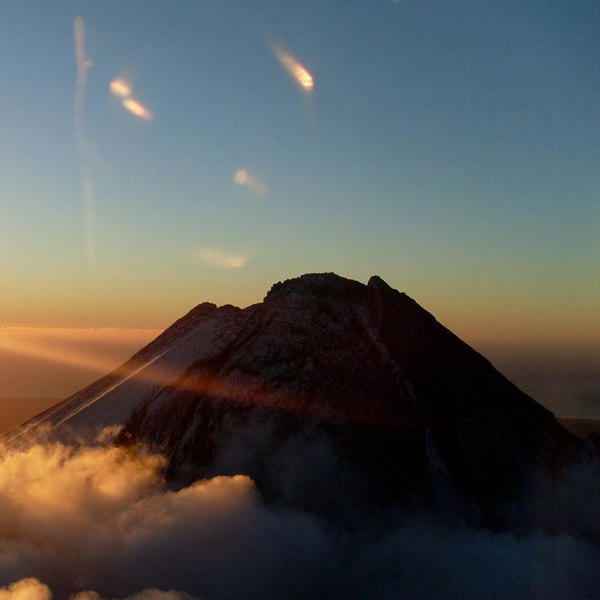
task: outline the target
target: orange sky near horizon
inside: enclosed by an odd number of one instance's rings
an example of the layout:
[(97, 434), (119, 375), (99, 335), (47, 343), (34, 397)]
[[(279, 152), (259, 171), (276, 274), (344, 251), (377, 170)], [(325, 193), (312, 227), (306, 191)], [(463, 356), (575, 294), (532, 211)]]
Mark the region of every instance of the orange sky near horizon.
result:
[[(0, 398), (65, 398), (117, 367), (159, 334), (163, 329), (120, 328), (0, 326)], [(453, 328), (443, 317), (436, 315), (440, 321), (486, 357), (511, 380), (528, 393), (562, 415), (571, 416), (578, 414), (578, 409), (570, 414), (570, 405), (577, 406), (578, 398), (591, 405), (581, 407), (581, 414), (596, 414), (595, 409), (599, 371), (597, 339), (593, 335), (557, 342), (561, 329), (545, 330), (547, 337), (525, 338), (519, 328), (519, 322), (507, 312), (506, 319), (498, 319), (494, 329), (489, 326), (489, 316), (482, 310), (471, 315), (473, 325), (480, 319), (488, 324), (482, 330)], [(15, 404), (0, 407), (13, 413)]]
[(160, 333), (160, 329), (90, 328), (71, 328), (6, 326), (0, 328), (0, 398), (17, 397), (49, 397), (62, 398), (67, 396), (116, 368)]
[[(249, 269), (232, 277), (217, 270), (210, 279), (210, 286), (197, 284), (192, 299), (176, 286), (163, 285), (147, 294), (139, 289), (135, 294), (134, 281), (121, 288), (119, 294), (110, 293), (110, 286), (99, 287), (97, 294), (74, 287), (72, 294), (66, 294), (55, 286), (45, 294), (48, 302), (29, 305), (25, 300), (40, 294), (24, 294), (22, 303), (17, 302), (18, 293), (9, 291), (0, 304), (4, 322), (0, 327), (0, 397), (64, 397), (116, 367), (197, 304), (204, 301), (235, 304), (242, 307), (262, 300), (274, 282), (287, 278), (277, 274), (257, 274)], [(461, 339), (486, 354), (486, 348), (513, 348), (521, 355), (526, 348), (534, 355), (554, 348), (560, 353), (572, 348), (587, 355), (600, 354), (600, 320), (592, 318), (596, 312), (592, 295), (579, 299), (566, 287), (549, 296), (543, 286), (534, 281), (520, 288), (490, 288), (475, 285), (469, 294), (465, 293), (465, 281), (440, 280), (435, 288), (428, 282), (408, 272), (405, 285), (389, 272), (380, 275), (393, 287), (407, 293)], [(372, 273), (365, 271), (352, 277), (366, 283)], [(140, 304), (140, 297), (151, 298)], [(54, 303), (51, 291), (57, 295)]]

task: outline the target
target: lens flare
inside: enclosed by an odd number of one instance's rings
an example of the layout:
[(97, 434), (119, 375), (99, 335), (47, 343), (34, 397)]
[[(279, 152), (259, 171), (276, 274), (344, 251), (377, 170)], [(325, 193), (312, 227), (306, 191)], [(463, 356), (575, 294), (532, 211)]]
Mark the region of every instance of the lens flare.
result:
[(245, 187), (251, 191), (256, 195), (261, 197), (266, 195), (269, 192), (266, 183), (254, 176), (245, 168), (240, 168), (234, 173), (233, 182), (241, 187)]
[(283, 67), (296, 81), (303, 89), (310, 92), (314, 87), (314, 79), (308, 70), (293, 56), (278, 45), (272, 45), (272, 51), (274, 55)]
[(123, 99), (122, 103), (123, 107), (139, 118), (149, 121), (154, 119), (154, 114), (150, 111), (138, 101), (133, 98), (127, 98)]
[(248, 179), (249, 174), (247, 170), (243, 169), (238, 169), (234, 175), (234, 182), (239, 185), (245, 185)]
[(125, 98), (131, 96), (132, 92), (132, 87), (124, 80), (120, 78), (115, 78), (110, 83), (110, 92), (114, 95), (121, 98)]
[(76, 80), (73, 113), (74, 130), (79, 158), (81, 185), (85, 223), (84, 227), (85, 249), (88, 265), (93, 265), (95, 261), (94, 222), (94, 186), (86, 150), (87, 145), (84, 133), (84, 113), (85, 91), (87, 76), (87, 71), (91, 66), (92, 62), (86, 58), (85, 41), (85, 26), (82, 17), (75, 17), (73, 30), (76, 67)]
[(249, 260), (247, 256), (240, 254), (232, 254), (225, 252), (213, 247), (200, 247), (197, 252), (197, 257), (203, 262), (211, 266), (231, 269), (234, 268), (240, 268), (246, 265)]

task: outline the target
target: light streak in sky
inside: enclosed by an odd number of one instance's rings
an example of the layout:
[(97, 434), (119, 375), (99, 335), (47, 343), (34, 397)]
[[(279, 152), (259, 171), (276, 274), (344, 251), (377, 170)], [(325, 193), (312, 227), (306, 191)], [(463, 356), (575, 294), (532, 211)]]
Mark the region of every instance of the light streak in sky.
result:
[(0, 352), (1, 356), (16, 355), (29, 359), (54, 363), (69, 367), (104, 373), (112, 370), (122, 359), (124, 349), (133, 351), (139, 345), (145, 344), (161, 332), (157, 329), (75, 328), (38, 327), (8, 326), (10, 327), (0, 327)]
[(122, 100), (122, 106), (139, 118), (150, 121), (154, 119), (154, 114), (138, 101), (133, 98), (129, 97)]
[(123, 98), (131, 96), (132, 92), (132, 87), (124, 80), (120, 78), (115, 78), (110, 83), (110, 90), (112, 94), (118, 97)]
[(197, 257), (203, 262), (211, 266), (231, 269), (234, 268), (240, 268), (246, 265), (248, 261), (248, 257), (242, 254), (233, 254), (225, 252), (213, 247), (200, 247), (197, 252)]
[(87, 74), (87, 69), (85, 55), (85, 32), (83, 19), (77, 16), (74, 21), (74, 46), (76, 66), (76, 81), (74, 105), (74, 118), (76, 134), (81, 132), (83, 113), (85, 89)]
[(233, 182), (238, 185), (247, 188), (257, 195), (261, 197), (266, 195), (268, 191), (267, 185), (261, 180), (252, 175), (246, 168), (240, 168), (234, 173)]
[(74, 46), (76, 66), (76, 79), (73, 116), (74, 129), (80, 165), (81, 189), (84, 214), (84, 232), (86, 257), (89, 265), (93, 265), (95, 258), (94, 227), (94, 186), (90, 168), (87, 158), (84, 131), (84, 115), (85, 91), (87, 76), (87, 71), (93, 64), (91, 60), (86, 59), (85, 46), (85, 31), (84, 20), (77, 16), (74, 20)]
[(275, 44), (271, 46), (271, 48), (274, 55), (283, 67), (296, 81), (303, 89), (310, 92), (314, 87), (314, 79), (308, 70), (292, 55), (284, 50), (281, 46)]
[(101, 373), (108, 372), (115, 368), (115, 363), (109, 359), (104, 358), (96, 354), (86, 353), (79, 349), (61, 348), (55, 344), (41, 342), (34, 339), (29, 340), (8, 335), (2, 335), (0, 338), (0, 350), (27, 357), (41, 359), (56, 363), (94, 371)]

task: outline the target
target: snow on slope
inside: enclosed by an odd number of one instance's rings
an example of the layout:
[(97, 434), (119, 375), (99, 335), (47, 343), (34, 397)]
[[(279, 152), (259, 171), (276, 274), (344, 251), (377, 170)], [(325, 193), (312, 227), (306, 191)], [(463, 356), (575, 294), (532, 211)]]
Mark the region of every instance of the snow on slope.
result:
[(177, 387), (182, 374), (196, 362), (209, 360), (227, 346), (237, 334), (244, 320), (239, 309), (227, 306), (219, 309), (213, 304), (206, 303), (198, 306), (164, 332), (115, 371), (6, 434), (3, 439), (8, 445), (28, 441), (52, 432), (58, 437), (68, 436), (72, 430), (76, 430), (78, 435), (85, 431), (91, 438), (99, 430), (108, 426), (124, 424), (138, 404), (151, 396), (157, 390)]

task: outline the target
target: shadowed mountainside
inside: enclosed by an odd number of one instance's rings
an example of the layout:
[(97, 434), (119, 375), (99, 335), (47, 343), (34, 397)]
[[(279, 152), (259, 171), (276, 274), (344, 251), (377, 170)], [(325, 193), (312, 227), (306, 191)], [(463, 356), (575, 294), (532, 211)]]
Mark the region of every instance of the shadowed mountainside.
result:
[(310, 274), (275, 284), (262, 302), (244, 309), (205, 303), (193, 309), (116, 371), (46, 412), (7, 437), (15, 443), (33, 433), (62, 436), (73, 430), (79, 435), (106, 425), (121, 424), (120, 443), (144, 442), (168, 457), (168, 475), (174, 483), (221, 474), (245, 473), (253, 477), (266, 500), (342, 519), (352, 519), (360, 506), (458, 509), (470, 518), (492, 527), (505, 525), (505, 505), (516, 501), (532, 480), (542, 486), (558, 477), (564, 466), (591, 459), (591, 452), (579, 439), (559, 424), (551, 413), (515, 387), (483, 357), (450, 332), (408, 296), (393, 289), (375, 275), (366, 285), (331, 274)]

